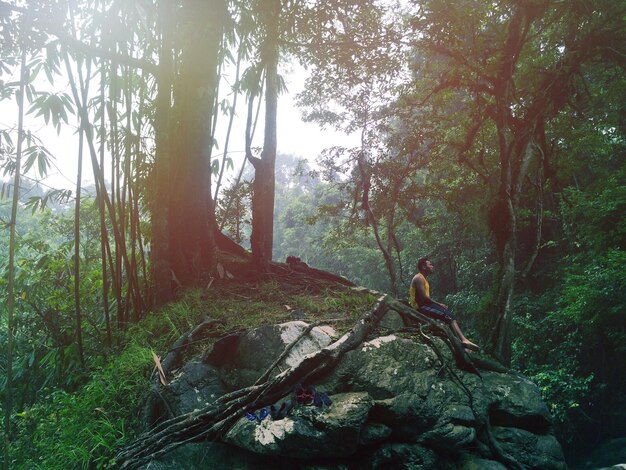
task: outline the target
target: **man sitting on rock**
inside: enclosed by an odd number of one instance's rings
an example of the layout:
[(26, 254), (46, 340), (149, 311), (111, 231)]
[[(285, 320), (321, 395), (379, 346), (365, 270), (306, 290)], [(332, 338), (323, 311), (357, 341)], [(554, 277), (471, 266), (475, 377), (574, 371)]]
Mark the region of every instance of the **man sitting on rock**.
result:
[(481, 348), (467, 339), (462, 332), (457, 322), (455, 317), (448, 309), (447, 305), (434, 301), (430, 296), (430, 289), (427, 277), (434, 272), (434, 266), (428, 258), (425, 257), (418, 260), (417, 266), (419, 273), (415, 275), (411, 282), (410, 289), (410, 300), (411, 306), (425, 315), (444, 322), (449, 325), (461, 341), (466, 350), (477, 351)]

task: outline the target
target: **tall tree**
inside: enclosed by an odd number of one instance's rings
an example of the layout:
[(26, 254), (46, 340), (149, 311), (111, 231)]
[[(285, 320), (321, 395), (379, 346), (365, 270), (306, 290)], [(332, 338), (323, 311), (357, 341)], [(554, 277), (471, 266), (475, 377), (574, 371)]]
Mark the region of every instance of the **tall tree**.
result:
[(513, 297), (517, 270), (516, 257), (520, 202), (529, 169), (541, 157), (543, 166), (551, 166), (544, 131), (547, 122), (560, 112), (575, 92), (581, 64), (607, 55), (611, 49), (619, 51), (620, 22), (623, 6), (601, 0), (591, 3), (566, 5), (550, 1), (516, 1), (493, 4), (472, 1), (455, 3), (434, 0), (422, 3), (412, 22), (419, 37), (415, 42), (417, 54), (415, 62), (416, 86), (422, 96), (421, 107), (433, 113), (442, 102), (448, 102), (446, 109), (455, 111), (438, 118), (457, 133), (445, 137), (444, 141), (458, 162), (475, 170), (492, 189), (488, 223), (494, 236), (499, 262), (494, 324), (490, 349), (506, 363), (510, 363), (513, 319)]
[(260, 271), (268, 273), (272, 257), (273, 235), (275, 184), (275, 167), (277, 143), (277, 115), (279, 84), (278, 68), (279, 56), (279, 24), (281, 9), (281, 0), (272, 0), (268, 2), (259, 2), (258, 6), (260, 18), (265, 30), (265, 36), (261, 46), (261, 62), (265, 71), (265, 121), (264, 144), (261, 158), (251, 157), (250, 159), (255, 169), (255, 176), (252, 189), (252, 226), (251, 245), (253, 262)]
[(421, 166), (421, 159), (414, 150), (390, 149), (385, 142), (389, 132), (391, 121), (396, 119), (391, 112), (385, 112), (384, 107), (395, 94), (396, 81), (406, 70), (404, 51), (397, 28), (401, 23), (390, 6), (378, 2), (368, 1), (357, 5), (353, 2), (337, 2), (334, 9), (330, 10), (319, 4), (313, 6), (309, 14), (315, 19), (306, 29), (312, 43), (300, 54), (315, 67), (307, 81), (306, 88), (299, 96), (299, 104), (304, 107), (306, 119), (349, 132), (360, 132), (360, 146), (352, 149), (335, 148), (326, 152), (321, 161), (329, 175), (336, 171), (349, 175), (349, 179), (339, 178), (335, 183), (345, 192), (346, 200), (342, 201), (348, 216), (347, 226), (353, 231), (366, 229), (373, 236), (388, 274), (390, 290), (394, 296), (399, 296), (398, 277), (399, 264), (395, 256), (399, 246), (395, 233), (397, 208), (411, 175)]
[(160, 37), (159, 52), (159, 72), (156, 77), (157, 85), (156, 108), (154, 124), (155, 132), (155, 158), (153, 172), (154, 188), (155, 188), (151, 211), (152, 251), (151, 266), (154, 291), (154, 303), (158, 306), (164, 304), (172, 299), (172, 276), (168, 262), (169, 237), (168, 233), (169, 201), (170, 188), (169, 183), (170, 162), (172, 158), (169, 150), (172, 132), (170, 128), (170, 114), (172, 89), (173, 59), (173, 3), (167, 0), (159, 0), (157, 12), (157, 30)]
[(174, 127), (175, 131), (171, 133), (168, 151), (171, 162), (176, 161), (176, 165), (170, 165), (170, 196), (168, 212), (168, 263), (178, 280), (184, 285), (192, 285), (207, 281), (215, 266), (215, 215), (211, 193), (210, 148), (213, 144), (212, 126), (221, 44), (227, 16), (226, 0), (194, 0), (183, 4), (175, 14), (179, 23), (177, 41), (180, 48), (180, 68), (174, 79), (174, 103), (170, 128)]
[(15, 165), (11, 214), (9, 222), (9, 252), (7, 298), (7, 354), (4, 417), (4, 466), (7, 470), (10, 468), (9, 449), (11, 434), (12, 392), (14, 333), (15, 322), (14, 318), (15, 306), (15, 256), (17, 209), (19, 202), (20, 181), (22, 166), (21, 162), (24, 139), (24, 127), (25, 95), (28, 78), (28, 68), (26, 62), (28, 52), (26, 43), (27, 31), (26, 27), (29, 26), (30, 21), (28, 17), (23, 25), (25, 29), (22, 33), (20, 48), (21, 48), (19, 89), (17, 93), (18, 115), (18, 134), (15, 158)]

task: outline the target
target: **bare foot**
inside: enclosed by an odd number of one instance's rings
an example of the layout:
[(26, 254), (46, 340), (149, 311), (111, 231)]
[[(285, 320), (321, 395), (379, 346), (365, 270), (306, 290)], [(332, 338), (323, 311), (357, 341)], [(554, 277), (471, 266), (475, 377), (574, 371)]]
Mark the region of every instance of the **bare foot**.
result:
[(468, 340), (466, 340), (462, 342), (463, 347), (472, 351), (480, 351), (481, 348), (477, 345)]

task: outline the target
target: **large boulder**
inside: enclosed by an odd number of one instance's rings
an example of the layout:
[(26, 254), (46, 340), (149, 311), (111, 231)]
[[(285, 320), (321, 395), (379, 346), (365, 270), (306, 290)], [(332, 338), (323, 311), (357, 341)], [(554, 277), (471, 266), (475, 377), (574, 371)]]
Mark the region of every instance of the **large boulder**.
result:
[[(507, 454), (526, 468), (561, 470), (566, 467), (560, 445), (553, 436), (548, 409), (534, 384), (519, 375), (485, 371), (476, 374), (459, 370), (444, 342), (436, 338), (428, 345), (415, 338), (402, 337), (397, 334), (383, 334), (346, 353), (320, 383), (310, 384), (330, 395), (331, 406), (297, 406), (285, 417), (275, 420), (268, 416), (260, 421), (250, 421), (243, 415), (223, 438), (224, 445), (206, 450), (222, 460), (226, 454), (231, 468), (244, 464), (254, 468), (258, 464), (280, 466), (289, 461), (299, 468), (399, 468), (504, 469)], [(178, 397), (175, 406), (177, 414), (210, 403), (221, 393), (254, 384), (287, 348), (292, 346), (273, 373), (277, 374), (300, 363), (302, 359), (331, 344), (335, 333), (329, 328), (317, 327), (303, 335), (308, 326), (305, 322), (296, 321), (283, 324), (264, 327), (224, 339), (202, 360), (187, 364), (169, 386), (168, 393)], [(292, 397), (287, 395), (279, 401), (287, 401)], [(197, 468), (191, 463), (184, 468)], [(193, 447), (197, 459), (198, 448)]]
[(300, 406), (284, 419), (276, 420), (267, 419), (260, 422), (250, 422), (244, 418), (240, 419), (225, 437), (226, 442), (260, 454), (302, 458), (337, 457), (346, 457), (354, 454), (359, 446), (360, 435), (372, 405), (372, 398), (366, 393), (346, 393), (332, 396), (332, 407)]
[[(468, 404), (468, 399), (463, 388), (447, 375), (434, 351), (426, 345), (392, 335), (387, 335), (364, 343), (362, 347), (348, 353), (327, 380), (325, 386), (332, 391), (345, 388), (355, 391), (365, 391), (375, 400), (371, 418), (393, 429), (397, 437), (407, 440), (417, 440), (434, 442), (437, 447), (459, 447), (470, 443), (476, 435), (473, 429), (477, 420)], [(466, 375), (465, 380), (473, 387), (480, 381), (476, 376)], [(445, 349), (444, 343), (436, 342), (440, 348)]]
[(438, 458), (434, 451), (416, 444), (400, 443), (387, 443), (378, 448), (371, 456), (369, 460), (369, 465), (363, 468), (371, 468), (375, 469), (379, 468), (392, 469), (390, 468), (419, 470), (429, 470), (437, 467)]
[[(370, 418), (393, 428), (394, 435), (404, 440), (413, 441), (434, 450), (447, 453), (459, 452), (476, 446), (477, 430), (486, 425), (498, 430), (494, 435), (502, 444), (503, 449), (529, 468), (554, 469), (565, 468), (564, 458), (559, 444), (551, 434), (550, 418), (547, 406), (542, 400), (538, 387), (520, 375), (483, 371), (480, 376), (444, 366), (430, 346), (391, 335), (377, 338), (348, 353), (327, 380), (324, 386), (333, 391), (347, 388), (352, 391), (365, 391), (375, 400)], [(436, 339), (433, 343), (449, 365), (454, 363), (443, 342)]]
[(217, 374), (217, 369), (210, 365), (197, 361), (193, 360), (183, 366), (175, 375), (168, 385), (164, 387), (163, 394), (167, 399), (171, 409), (174, 415), (178, 415), (201, 409), (210, 404), (225, 393), (225, 389)]
[(215, 442), (203, 442), (201, 443), (191, 443), (180, 446), (161, 458), (154, 459), (147, 464), (141, 467), (141, 470), (170, 470), (193, 469), (218, 469), (241, 470), (264, 470), (271, 467), (274, 462), (262, 455), (246, 452), (223, 443)]
[(291, 344), (295, 342), (287, 354), (277, 365), (274, 371), (274, 375), (285, 369), (293, 367), (300, 363), (305, 356), (315, 352), (332, 343), (333, 339), (336, 335), (335, 331), (329, 326), (321, 326), (312, 328), (308, 333), (303, 334), (309, 325), (303, 321), (293, 321), (276, 325), (267, 325), (234, 337), (230, 337), (216, 344), (212, 352), (203, 361), (219, 368), (220, 379), (229, 390), (237, 389), (253, 385), (258, 379)]
[(480, 397), (490, 408), (490, 418), (493, 425), (521, 428), (539, 434), (544, 434), (550, 429), (551, 419), (548, 408), (541, 396), (538, 387), (526, 378), (518, 375), (505, 374), (494, 372), (483, 374), (483, 392)]
[(562, 469), (566, 468), (563, 462), (563, 455), (559, 442), (551, 435), (538, 435), (523, 429), (502, 427), (494, 427), (493, 432), (494, 436), (504, 452), (515, 457), (525, 468), (540, 469)]
[(466, 454), (459, 457), (457, 468), (460, 470), (506, 470), (506, 466), (499, 462), (482, 458), (475, 455), (470, 454)]

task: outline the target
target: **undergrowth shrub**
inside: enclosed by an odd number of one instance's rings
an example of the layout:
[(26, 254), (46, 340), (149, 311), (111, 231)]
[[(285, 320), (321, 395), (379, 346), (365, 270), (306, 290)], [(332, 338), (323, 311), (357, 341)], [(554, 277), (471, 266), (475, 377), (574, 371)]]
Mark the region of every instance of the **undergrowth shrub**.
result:
[(37, 404), (17, 415), (16, 419), (17, 433), (12, 459), (18, 468), (64, 469), (73, 468), (103, 468), (108, 465), (115, 450), (134, 435), (139, 403), (143, 400), (147, 391), (146, 377), (152, 367), (152, 357), (150, 349), (131, 344), (100, 370), (93, 372), (89, 381), (74, 394), (57, 389)]
[[(149, 376), (154, 367), (152, 352), (162, 357), (182, 334), (191, 330), (205, 318), (220, 320), (215, 336), (231, 331), (291, 320), (291, 310), (296, 308), (304, 310), (311, 321), (323, 318), (343, 318), (342, 324), (334, 323), (339, 330), (350, 328), (355, 319), (373, 306), (375, 299), (373, 295), (344, 290), (337, 291), (329, 290), (314, 294), (285, 292), (276, 282), (261, 285), (239, 286), (236, 295), (229, 295), (227, 290), (189, 290), (177, 301), (148, 316), (117, 335), (117, 342), (121, 345), (118, 351), (88, 358), (88, 363), (92, 366), (88, 381), (72, 393), (59, 388), (42, 390), (36, 404), (14, 415), (15, 434), (12, 439), (11, 468), (42, 469), (106, 468), (113, 465), (113, 459), (117, 452), (137, 436), (139, 429), (139, 410), (149, 390)], [(209, 348), (211, 339), (192, 347), (192, 354), (199, 353), (201, 348)]]
[(626, 261), (626, 253), (622, 250), (611, 249), (595, 256), (587, 254), (567, 259), (561, 277), (560, 286), (533, 297), (519, 298), (516, 308), (520, 313), (516, 318), (517, 337), (514, 343), (514, 366), (539, 386), (555, 420), (557, 435), (568, 451), (575, 455), (603, 438), (603, 420), (608, 412), (624, 409), (625, 404), (622, 394), (615, 394), (613, 390), (622, 390), (626, 383), (626, 364), (619, 359), (625, 351), (626, 331), (626, 320), (623, 314), (626, 303), (626, 275), (623, 268)]

